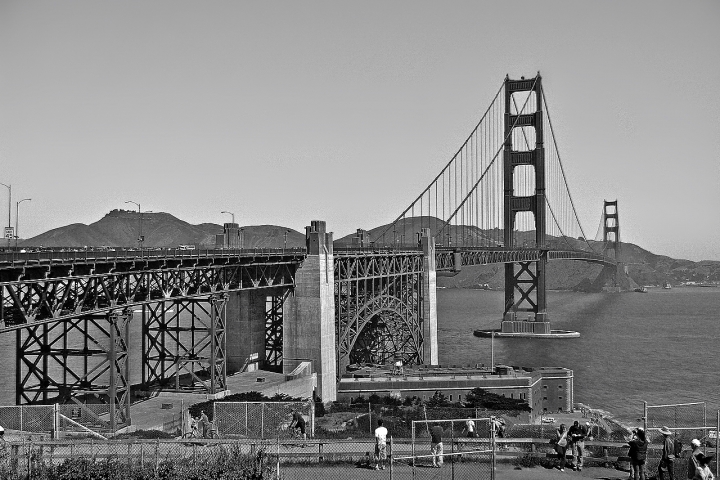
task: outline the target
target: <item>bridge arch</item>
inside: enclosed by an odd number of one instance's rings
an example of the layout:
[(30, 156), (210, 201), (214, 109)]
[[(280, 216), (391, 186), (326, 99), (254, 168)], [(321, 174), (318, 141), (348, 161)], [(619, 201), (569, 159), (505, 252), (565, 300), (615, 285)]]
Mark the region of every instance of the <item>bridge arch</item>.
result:
[(342, 375), (350, 363), (371, 363), (382, 364), (391, 363), (398, 355), (405, 364), (421, 363), (422, 359), (422, 334), (421, 323), (416, 306), (394, 295), (386, 293), (372, 297), (358, 308), (353, 315), (346, 319), (343, 325), (339, 325), (338, 364), (338, 374)]

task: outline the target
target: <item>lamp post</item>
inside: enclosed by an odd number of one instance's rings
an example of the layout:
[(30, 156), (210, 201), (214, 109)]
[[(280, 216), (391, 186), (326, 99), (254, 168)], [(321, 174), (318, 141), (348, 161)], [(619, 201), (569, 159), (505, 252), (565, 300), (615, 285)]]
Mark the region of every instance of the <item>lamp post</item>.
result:
[(141, 211), (141, 207), (139, 203), (132, 201), (127, 201), (124, 203), (130, 203), (135, 205), (138, 207), (139, 221), (138, 247), (139, 250), (142, 250), (142, 247), (144, 239), (142, 232), (142, 226), (143, 214)]
[(284, 233), (284, 251), (287, 247), (287, 236), (289, 232), (290, 231), (286, 229)]
[[(9, 193), (8, 208), (8, 230), (12, 229), (11, 228), (11, 204), (12, 202), (11, 185), (7, 185), (3, 183), (0, 183), (0, 185), (2, 185), (8, 188)], [(7, 245), (9, 251), (11, 244), (11, 236), (7, 236)]]
[(15, 236), (15, 249), (16, 251), (18, 246), (19, 230), (18, 220), (19, 216), (19, 204), (25, 201), (31, 201), (31, 199), (30, 198), (26, 198), (21, 200), (16, 203), (16, 215)]
[(232, 219), (232, 223), (235, 224), (235, 214), (231, 212), (227, 211), (221, 211), (222, 214), (230, 214)]

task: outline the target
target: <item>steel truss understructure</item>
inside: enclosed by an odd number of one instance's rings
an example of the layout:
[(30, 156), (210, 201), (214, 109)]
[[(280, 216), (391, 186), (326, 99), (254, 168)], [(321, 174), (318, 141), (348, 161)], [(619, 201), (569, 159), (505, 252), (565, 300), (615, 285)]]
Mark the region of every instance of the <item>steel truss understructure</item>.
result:
[(388, 363), (399, 357), (406, 364), (423, 363), (423, 280), (424, 270), (422, 254), (412, 252), (344, 255), (335, 255), (335, 283), (334, 287), (336, 318), (338, 375), (342, 375), (347, 365), (354, 363)]
[[(97, 402), (106, 404), (110, 427), (114, 429), (124, 426), (129, 418), (128, 349), (128, 328), (134, 307), (141, 307), (143, 325), (142, 380), (145, 385), (160, 383), (211, 393), (225, 389), (225, 306), (227, 293), (240, 290), (279, 287), (285, 290), (293, 288), (296, 269), (305, 257), (303, 252), (287, 252), (186, 259), (163, 259), (92, 265), (39, 266), (43, 273), (31, 266), (24, 266), (19, 274), (14, 268), (12, 274), (17, 280), (0, 282), (0, 333), (16, 330), (17, 351), (15, 392), (17, 404), (72, 401), (76, 403)], [(4, 270), (3, 278), (8, 278), (8, 271)]]
[(132, 313), (129, 309), (124, 309), (102, 314), (90, 314), (63, 322), (35, 325), (16, 331), (17, 341), (16, 373), (18, 380), (16, 387), (16, 404), (76, 401), (81, 407), (83, 403), (78, 398), (108, 405), (109, 422), (99, 418), (95, 410), (85, 411), (98, 422), (114, 431), (128, 424), (130, 400), (128, 350), (128, 329)]
[(225, 344), (227, 294), (219, 294), (200, 298), (177, 299), (143, 306), (142, 359), (142, 384), (145, 389), (155, 385), (166, 387), (171, 386), (177, 391), (193, 391), (214, 393), (226, 390)]
[(265, 333), (265, 359), (264, 368), (271, 371), (282, 372), (283, 362), (283, 338), (284, 304), (291, 292), (289, 289), (285, 289), (280, 292), (268, 296), (266, 300)]
[(572, 250), (512, 249), (494, 249), (472, 248), (442, 249), (438, 248), (436, 252), (436, 271), (459, 271), (461, 266), (469, 266), (496, 263), (517, 263), (535, 261), (539, 261), (543, 255), (547, 254), (547, 260), (582, 260), (587, 262), (605, 264), (614, 264), (613, 260), (605, 256), (591, 252), (587, 252)]

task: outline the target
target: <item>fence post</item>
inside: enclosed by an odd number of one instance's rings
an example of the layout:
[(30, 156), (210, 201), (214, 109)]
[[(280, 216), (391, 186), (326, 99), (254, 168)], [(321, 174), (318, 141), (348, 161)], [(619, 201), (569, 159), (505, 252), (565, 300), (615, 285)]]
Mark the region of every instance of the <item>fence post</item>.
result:
[(412, 439), (411, 448), (412, 464), (413, 472), (413, 476), (414, 478), (415, 461), (415, 433), (416, 435), (415, 426), (415, 421), (411, 420), (412, 424), (411, 425), (411, 433)]
[(58, 404), (56, 403), (54, 404), (53, 405), (53, 438), (57, 440), (58, 438), (59, 440), (59, 419)]
[(23, 431), (25, 430), (23, 424), (23, 409), (22, 405), (19, 409), (19, 414), (20, 430)]
[(720, 476), (720, 456), (719, 458), (720, 452), (720, 410), (717, 411), (717, 416), (715, 440), (715, 454), (716, 470), (715, 474), (716, 478)]
[(454, 456), (455, 451), (454, 424), (454, 420), (450, 420), (451, 438), (451, 478), (453, 479), (455, 478), (454, 473), (454, 466), (455, 454)]
[(372, 415), (371, 404), (369, 401), (368, 405), (369, 423), (369, 427), (370, 433), (373, 433), (372, 422)]
[(390, 445), (389, 460), (390, 480), (393, 480), (393, 473), (394, 453), (394, 445), (393, 438), (391, 435), (390, 440)]
[[(491, 457), (491, 480), (495, 480), (496, 458), (496, 447), (495, 430), (494, 425), (495, 417), (491, 415), (490, 420), (490, 435)], [(532, 446), (533, 450), (535, 446), (533, 442)]]
[(264, 431), (264, 418), (265, 402), (262, 402), (261, 405), (261, 430), (260, 435), (261, 439), (264, 439), (265, 438)]
[(249, 436), (248, 427), (248, 407), (249, 403), (247, 401), (245, 404), (245, 411), (246, 409), (245, 416), (245, 435), (248, 436)]
[(180, 419), (181, 427), (180, 432), (181, 438), (184, 438), (184, 436), (186, 432), (186, 419), (184, 407), (184, 399), (181, 398), (181, 406)]
[(155, 455), (155, 465), (154, 470), (156, 474), (157, 474), (159, 467), (159, 444), (160, 442), (159, 437), (156, 442)]

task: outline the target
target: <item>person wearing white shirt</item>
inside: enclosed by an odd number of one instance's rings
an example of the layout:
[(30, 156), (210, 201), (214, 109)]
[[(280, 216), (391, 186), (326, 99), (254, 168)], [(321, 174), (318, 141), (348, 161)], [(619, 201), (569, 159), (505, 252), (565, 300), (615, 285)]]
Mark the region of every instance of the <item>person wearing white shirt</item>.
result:
[(384, 470), (387, 457), (387, 447), (386, 447), (388, 431), (383, 425), (383, 419), (378, 419), (378, 426), (375, 430), (375, 458), (376, 462), (375, 466), (375, 470), (381, 469)]

